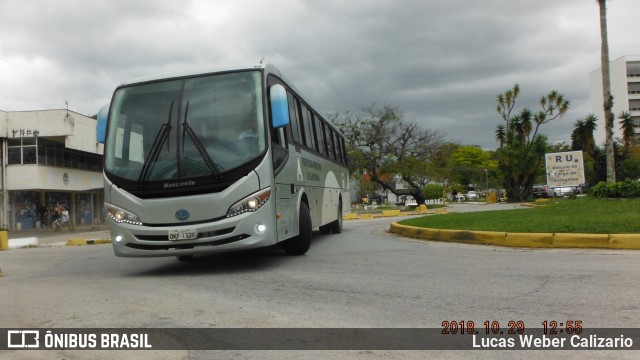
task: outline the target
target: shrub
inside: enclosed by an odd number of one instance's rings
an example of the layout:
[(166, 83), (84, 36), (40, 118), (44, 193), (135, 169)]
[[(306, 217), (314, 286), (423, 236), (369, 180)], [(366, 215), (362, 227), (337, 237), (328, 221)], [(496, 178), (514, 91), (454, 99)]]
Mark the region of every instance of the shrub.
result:
[(425, 198), (429, 200), (442, 198), (443, 194), (444, 187), (440, 185), (434, 184), (429, 184), (424, 187), (423, 186), (422, 192)]
[(594, 197), (605, 198), (640, 198), (640, 182), (627, 179), (623, 182), (613, 183), (601, 182), (594, 186), (591, 193)]

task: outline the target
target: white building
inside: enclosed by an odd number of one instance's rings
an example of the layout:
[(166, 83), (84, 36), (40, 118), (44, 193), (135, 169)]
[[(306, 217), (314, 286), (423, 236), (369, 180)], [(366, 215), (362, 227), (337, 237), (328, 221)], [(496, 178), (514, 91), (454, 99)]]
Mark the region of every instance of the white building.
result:
[[(624, 56), (615, 60), (610, 63), (610, 75), (611, 91), (613, 98), (613, 113), (615, 117), (614, 128), (614, 133), (619, 133), (618, 117), (622, 111), (628, 111), (631, 115), (636, 125), (636, 138), (640, 132), (640, 55)], [(600, 120), (598, 128), (604, 131), (604, 125), (603, 92), (601, 67), (589, 74), (592, 111)]]
[(40, 224), (37, 213), (38, 207), (42, 204), (48, 208), (47, 224), (51, 224), (52, 207), (57, 203), (69, 209), (71, 223), (75, 225), (91, 225), (103, 222), (103, 190), (102, 163), (103, 145), (96, 142), (96, 120), (68, 110), (46, 110), (40, 111), (8, 112), (0, 111), (0, 142), (2, 146), (1, 160), (2, 168), (0, 185), (2, 210), (0, 214), (0, 226), (10, 229), (24, 229), (33, 228)]

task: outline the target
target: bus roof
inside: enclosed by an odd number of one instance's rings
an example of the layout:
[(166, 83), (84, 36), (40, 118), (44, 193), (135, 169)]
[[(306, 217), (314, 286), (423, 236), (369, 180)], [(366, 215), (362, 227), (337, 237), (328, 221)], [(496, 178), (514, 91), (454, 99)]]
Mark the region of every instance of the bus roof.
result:
[[(136, 78), (122, 83), (119, 87), (149, 82), (194, 76), (198, 76), (210, 74), (239, 71), (260, 70), (264, 70), (267, 75), (271, 74), (283, 80), (293, 91), (313, 108), (316, 108), (313, 103), (309, 101), (291, 81), (282, 75), (281, 71), (274, 65), (270, 63), (247, 65), (225, 66), (212, 67), (180, 71), (158, 74)], [(327, 122), (334, 130), (338, 130), (335, 125), (329, 121)]]
[(225, 72), (266, 69), (265, 70), (269, 73), (275, 74), (276, 76), (281, 77), (281, 73), (273, 64), (254, 64), (256, 65), (234, 66), (223, 66), (203, 68), (171, 72), (151, 75), (137, 78), (124, 82), (119, 86), (122, 86), (168, 79), (195, 76)]

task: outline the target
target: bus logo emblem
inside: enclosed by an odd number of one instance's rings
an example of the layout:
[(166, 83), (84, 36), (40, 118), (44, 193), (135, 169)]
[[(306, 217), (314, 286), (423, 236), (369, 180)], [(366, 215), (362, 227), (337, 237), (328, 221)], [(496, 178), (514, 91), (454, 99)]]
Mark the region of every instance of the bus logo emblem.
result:
[(185, 209), (181, 209), (177, 211), (176, 210), (175, 216), (177, 219), (183, 221), (188, 219), (190, 215), (190, 213)]

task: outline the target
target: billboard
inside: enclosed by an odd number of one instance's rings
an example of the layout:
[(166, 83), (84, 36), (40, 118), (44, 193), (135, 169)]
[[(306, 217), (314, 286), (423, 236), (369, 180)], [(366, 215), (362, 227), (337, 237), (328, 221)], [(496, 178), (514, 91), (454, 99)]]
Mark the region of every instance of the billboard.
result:
[(563, 187), (572, 186), (570, 187), (584, 186), (585, 182), (583, 156), (583, 151), (573, 151), (569, 152), (550, 153), (545, 154), (545, 159), (547, 179), (547, 186), (550, 188)]

